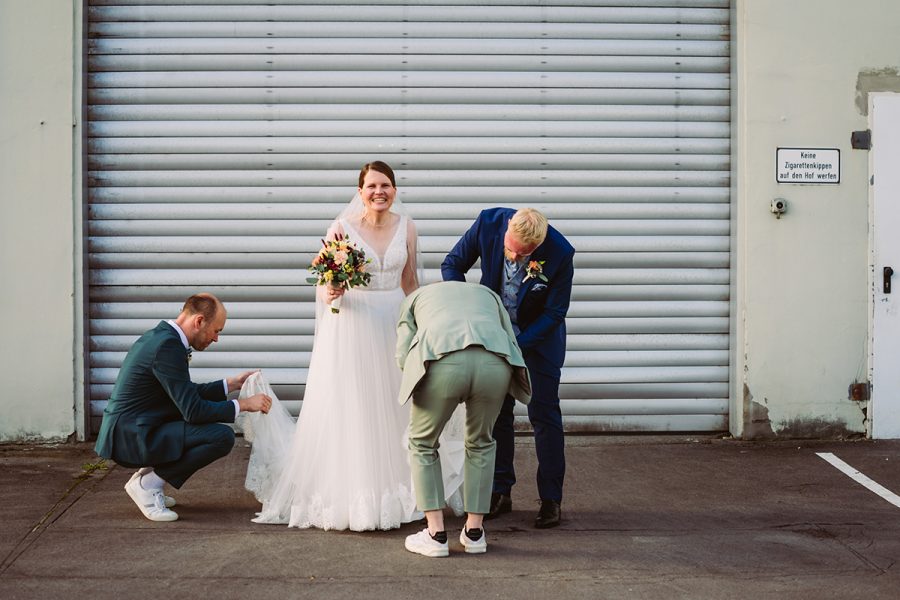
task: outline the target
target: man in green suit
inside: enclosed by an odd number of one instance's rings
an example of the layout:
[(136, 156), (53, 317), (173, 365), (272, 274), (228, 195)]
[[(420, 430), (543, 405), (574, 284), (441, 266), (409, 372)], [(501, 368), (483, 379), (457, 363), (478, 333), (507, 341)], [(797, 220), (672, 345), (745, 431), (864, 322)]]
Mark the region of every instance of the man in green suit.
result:
[(530, 400), (531, 388), (527, 370), (508, 314), (499, 296), (487, 287), (473, 283), (445, 281), (420, 288), (408, 296), (402, 305), (398, 327), (397, 360), (403, 372), (399, 400), (403, 404), (412, 396), (409, 438), (410, 461), (418, 508), (425, 512), (428, 528), (406, 538), (406, 549), (430, 557), (447, 556), (449, 552), (442, 511), (445, 496), (438, 452), (438, 439), (458, 403), (466, 404), (465, 457), (463, 495), (467, 521), (459, 537), (466, 553), (484, 553), (488, 544), (482, 526), (484, 515), (489, 512), (495, 461), (496, 445), (491, 432), (507, 393), (525, 403)]
[(261, 393), (242, 400), (226, 401), (228, 392), (239, 390), (252, 370), (231, 378), (198, 385), (191, 381), (188, 368), (192, 349), (202, 351), (218, 340), (227, 318), (226, 309), (214, 295), (202, 293), (189, 297), (176, 320), (163, 321), (140, 337), (126, 355), (104, 414), (95, 449), (98, 454), (123, 466), (139, 469), (125, 485), (125, 489), (147, 518), (153, 521), (174, 521), (179, 517), (171, 508), (176, 501), (162, 493), (164, 482), (179, 489), (194, 472), (229, 453), (234, 446), (234, 431), (226, 423), (233, 423), (239, 411), (268, 412), (272, 400)]

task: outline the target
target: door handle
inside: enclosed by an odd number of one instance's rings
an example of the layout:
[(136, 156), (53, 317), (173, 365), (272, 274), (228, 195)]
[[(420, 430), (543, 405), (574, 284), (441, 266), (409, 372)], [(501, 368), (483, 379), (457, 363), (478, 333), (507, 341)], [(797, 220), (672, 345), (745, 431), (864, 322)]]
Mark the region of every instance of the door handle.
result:
[(891, 266), (887, 266), (883, 268), (883, 293), (887, 294), (891, 293), (891, 279), (894, 272)]

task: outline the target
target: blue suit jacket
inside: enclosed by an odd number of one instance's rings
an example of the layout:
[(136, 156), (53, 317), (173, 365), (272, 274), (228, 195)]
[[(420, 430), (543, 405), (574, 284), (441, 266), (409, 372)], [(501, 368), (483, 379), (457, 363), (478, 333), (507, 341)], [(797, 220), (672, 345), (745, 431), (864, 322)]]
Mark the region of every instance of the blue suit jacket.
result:
[[(544, 242), (532, 253), (530, 260), (544, 261), (543, 272), (548, 282), (533, 277), (521, 285), (517, 299), (517, 324), (520, 329), (517, 341), (524, 355), (530, 371), (558, 377), (564, 361), (566, 338), (565, 317), (569, 308), (574, 271), (573, 264), (574, 248), (552, 225)], [(441, 269), (444, 280), (464, 281), (466, 272), (480, 257), (482, 276), (480, 282), (500, 295), (504, 266), (504, 239), (509, 220), (516, 211), (509, 208), (493, 208), (484, 210), (443, 261)]]
[(191, 382), (188, 367), (188, 354), (178, 334), (172, 326), (162, 320), (157, 327), (144, 333), (132, 346), (123, 362), (104, 414), (95, 449), (100, 456), (112, 459), (125, 466), (141, 467), (157, 465), (178, 460), (183, 452), (186, 423), (203, 424), (235, 421), (235, 409), (233, 403), (227, 401), (224, 386), (221, 380), (203, 384)]

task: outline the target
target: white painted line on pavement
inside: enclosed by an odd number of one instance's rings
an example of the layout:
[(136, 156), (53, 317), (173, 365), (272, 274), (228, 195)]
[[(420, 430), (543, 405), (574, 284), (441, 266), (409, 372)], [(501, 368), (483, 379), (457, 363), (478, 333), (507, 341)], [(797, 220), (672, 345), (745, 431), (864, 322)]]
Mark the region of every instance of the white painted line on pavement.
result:
[(900, 497), (852, 467), (831, 453), (817, 453), (817, 455), (826, 461), (858, 483), (881, 497), (895, 506), (900, 507)]

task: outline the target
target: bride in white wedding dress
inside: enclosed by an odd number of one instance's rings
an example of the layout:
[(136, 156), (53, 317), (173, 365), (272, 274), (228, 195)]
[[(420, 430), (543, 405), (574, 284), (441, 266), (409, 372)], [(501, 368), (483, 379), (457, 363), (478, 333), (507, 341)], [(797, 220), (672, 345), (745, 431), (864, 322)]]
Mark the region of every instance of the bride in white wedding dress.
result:
[[(296, 425), (260, 375), (250, 378), (242, 394), (261, 387), (273, 396), (273, 407), (268, 415), (247, 415), (243, 423), (245, 437), (253, 443), (246, 485), (264, 505), (254, 522), (287, 524), (292, 527), (363, 531), (394, 528), (423, 516), (416, 511), (406, 444), (410, 405), (397, 402), (401, 373), (395, 361), (396, 327), (400, 304), (406, 295), (418, 287), (415, 226), (410, 218), (397, 212), (395, 176), (387, 164), (376, 162), (365, 165), (360, 173), (359, 193), (329, 229), (328, 237), (341, 233), (366, 252), (372, 277), (368, 286), (345, 291), (322, 286), (317, 289), (316, 331), (301, 413)], [(442, 444), (442, 460), (448, 497), (462, 485), (462, 416), (455, 432), (452, 426)], [(339, 314), (327, 309), (328, 301), (343, 295)]]

